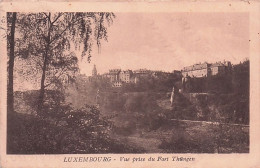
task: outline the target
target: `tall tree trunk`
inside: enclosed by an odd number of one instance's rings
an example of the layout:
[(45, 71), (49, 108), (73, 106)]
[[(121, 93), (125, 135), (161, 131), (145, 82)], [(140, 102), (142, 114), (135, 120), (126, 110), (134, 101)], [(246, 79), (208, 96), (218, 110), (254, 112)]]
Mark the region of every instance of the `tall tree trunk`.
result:
[(16, 12), (13, 12), (12, 15), (12, 20), (11, 27), (10, 38), (7, 40), (11, 40), (9, 42), (10, 46), (8, 66), (8, 77), (7, 96), (7, 147), (7, 153), (9, 154), (12, 147), (11, 140), (13, 139), (11, 139), (12, 125), (14, 121), (13, 122), (14, 106), (13, 87), (13, 76), (14, 60), (15, 54), (14, 56), (15, 39), (14, 41), (15, 36), (15, 32), (16, 16)]
[(45, 78), (46, 73), (47, 63), (47, 53), (45, 53), (44, 60), (44, 64), (42, 70), (41, 85), (39, 97), (38, 108), (39, 112), (42, 110), (44, 98), (45, 88), (44, 82), (45, 84), (45, 80), (46, 76)]
[(15, 54), (14, 56), (15, 39), (14, 41), (15, 36), (15, 32), (16, 16), (16, 12), (13, 12), (12, 16), (12, 20), (10, 36), (10, 52), (8, 64), (8, 81), (7, 98), (7, 106), (8, 114), (9, 114), (13, 113), (14, 109), (14, 105), (13, 88), (13, 76), (14, 60)]
[(48, 33), (46, 41), (47, 45), (46, 43), (45, 51), (43, 55), (43, 61), (44, 59), (43, 63), (42, 74), (41, 81), (41, 85), (39, 97), (38, 106), (38, 113), (42, 111), (42, 109), (44, 101), (45, 85), (46, 73), (48, 61), (48, 58), (50, 46), (50, 40), (52, 24), (50, 20), (51, 16), (51, 13), (49, 13), (48, 22)]

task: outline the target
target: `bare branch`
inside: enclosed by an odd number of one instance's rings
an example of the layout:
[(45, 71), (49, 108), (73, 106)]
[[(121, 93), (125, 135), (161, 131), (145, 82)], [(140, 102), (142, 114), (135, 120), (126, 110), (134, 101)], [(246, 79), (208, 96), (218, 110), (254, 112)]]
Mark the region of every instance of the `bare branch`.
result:
[(81, 20), (81, 18), (77, 20), (76, 20), (73, 22), (68, 24), (68, 26), (59, 34), (54, 37), (50, 42), (50, 44), (63, 35), (64, 32), (65, 34), (65, 31), (69, 29), (72, 25)]
[[(55, 79), (59, 79), (62, 74), (63, 76), (63, 73), (66, 67), (63, 67), (60, 73), (57, 77), (55, 76), (60, 72), (55, 73), (53, 77), (55, 77), (57, 78)], [(54, 83), (55, 80), (51, 80), (49, 83), (44, 86), (45, 89), (47, 87)]]
[(47, 17), (49, 21), (50, 19), (49, 14), (48, 16), (45, 12), (43, 13), (46, 17), (46, 19)]
[(64, 13), (59, 13), (59, 14), (56, 19), (55, 18), (53, 22), (51, 22), (52, 26), (63, 14)]

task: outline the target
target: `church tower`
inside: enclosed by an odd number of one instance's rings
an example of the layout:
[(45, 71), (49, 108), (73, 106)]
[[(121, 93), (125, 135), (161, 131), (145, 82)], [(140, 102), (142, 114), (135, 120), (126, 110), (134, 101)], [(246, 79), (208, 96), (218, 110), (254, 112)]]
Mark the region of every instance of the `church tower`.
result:
[(97, 72), (96, 65), (94, 65), (94, 67), (92, 71), (92, 76), (97, 76)]

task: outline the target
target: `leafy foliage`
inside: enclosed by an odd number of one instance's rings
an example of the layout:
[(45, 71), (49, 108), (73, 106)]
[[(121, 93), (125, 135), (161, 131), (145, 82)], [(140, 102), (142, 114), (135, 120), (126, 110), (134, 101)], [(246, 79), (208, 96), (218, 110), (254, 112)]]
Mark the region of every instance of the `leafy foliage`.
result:
[[(58, 92), (53, 92), (49, 91), (47, 98), (49, 100), (44, 107), (44, 114), (35, 116), (33, 115), (27, 115), (15, 113), (8, 121), (9, 125), (8, 126), (9, 131), (8, 136), (8, 154), (36, 154), (75, 153), (112, 153), (141, 152), (139, 150), (116, 141), (110, 137), (111, 123), (100, 115), (100, 111), (94, 106), (87, 105), (80, 109), (74, 109), (63, 103), (64, 98), (62, 94)], [(55, 99), (55, 104), (52, 99)]]
[(18, 13), (18, 24), (17, 24), (19, 35), (16, 40), (16, 55), (25, 59), (36, 67), (42, 69), (44, 66), (44, 62), (47, 58), (47, 79), (49, 83), (47, 82), (45, 87), (57, 82), (60, 77), (65, 74), (73, 76), (73, 72), (78, 71), (77, 57), (70, 46), (75, 46), (76, 50), (82, 50), (82, 57), (88, 54), (88, 59), (90, 62), (92, 48), (94, 41), (97, 41), (98, 46), (101, 47), (101, 40), (103, 39), (107, 40), (107, 28), (105, 22), (106, 19), (110, 25), (114, 16), (112, 13), (96, 13), (90, 12), (88, 13)]
[[(30, 73), (41, 73), (40, 82), (40, 91), (38, 107), (40, 112), (44, 100), (44, 93), (46, 88), (62, 88), (64, 83), (74, 81), (75, 77), (79, 70), (78, 65), (78, 58), (74, 51), (76, 50), (81, 51), (81, 59), (87, 55), (88, 62), (91, 60), (92, 47), (95, 41), (99, 49), (101, 46), (101, 40), (103, 39), (107, 41), (107, 28), (112, 22), (115, 16), (113, 13), (87, 12), (84, 13), (80, 12), (72, 13), (62, 12), (52, 13), (41, 12), (39, 13), (18, 13), (17, 22), (17, 38), (15, 39), (16, 43), (16, 50), (15, 55), (23, 59), (31, 65), (32, 69), (22, 74), (27, 78), (32, 78), (39, 77), (35, 74), (30, 76)], [(9, 25), (11, 19), (7, 19)]]
[(177, 75), (172, 73), (168, 73), (160, 71), (154, 72), (157, 75), (155, 75), (151, 73), (145, 76), (141, 76), (139, 80), (136, 84), (132, 83), (125, 83), (120, 90), (120, 91), (125, 92), (146, 92), (144, 91), (151, 92), (168, 92), (172, 90), (173, 85), (181, 81), (181, 77)]

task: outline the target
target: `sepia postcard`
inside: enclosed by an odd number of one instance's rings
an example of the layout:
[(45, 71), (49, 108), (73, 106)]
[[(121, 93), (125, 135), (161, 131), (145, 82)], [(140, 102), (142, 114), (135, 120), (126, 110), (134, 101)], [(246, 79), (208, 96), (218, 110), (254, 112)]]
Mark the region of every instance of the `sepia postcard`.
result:
[(259, 100), (260, 90), (260, 1), (122, 1), (118, 2), (112, 1), (56, 1), (1, 1), (0, 6), (0, 31), (1, 35), (0, 70), (0, 111), (0, 168), (63, 168), (111, 167), (115, 168), (190, 167), (199, 167), (260, 168), (260, 163), (260, 104)]

